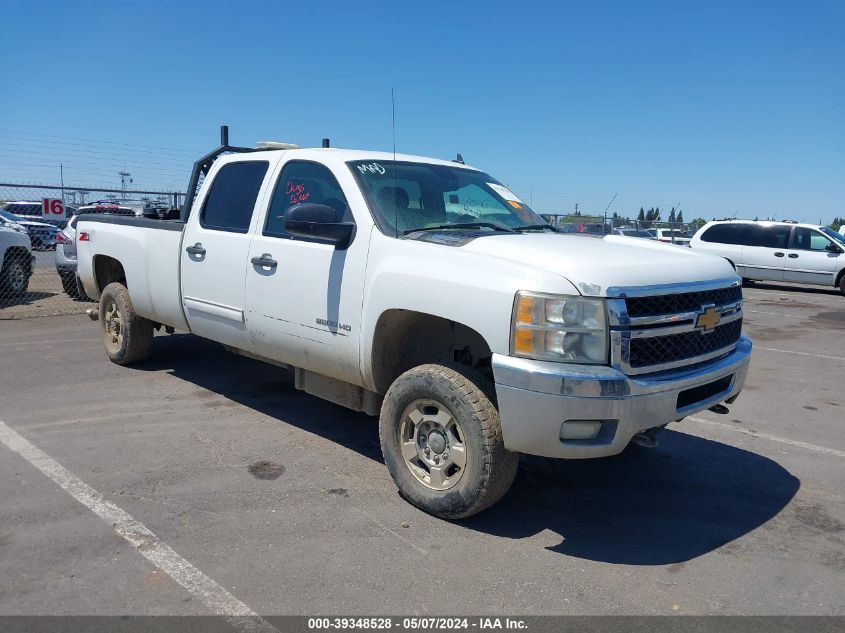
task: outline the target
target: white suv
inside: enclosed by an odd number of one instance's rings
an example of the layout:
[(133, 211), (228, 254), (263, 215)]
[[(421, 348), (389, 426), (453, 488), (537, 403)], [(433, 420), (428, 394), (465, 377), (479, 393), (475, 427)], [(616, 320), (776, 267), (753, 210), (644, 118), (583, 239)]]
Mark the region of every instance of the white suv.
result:
[(845, 236), (823, 226), (790, 222), (767, 222), (732, 220), (706, 223), (693, 237), (690, 246), (694, 249), (716, 254), (728, 259), (744, 279), (753, 280), (795, 282), (836, 287), (845, 295)]
[(31, 252), (31, 242), (26, 233), (6, 227), (0, 227), (0, 306), (8, 305), (15, 298), (26, 292), (31, 274), (34, 268), (34, 258)]

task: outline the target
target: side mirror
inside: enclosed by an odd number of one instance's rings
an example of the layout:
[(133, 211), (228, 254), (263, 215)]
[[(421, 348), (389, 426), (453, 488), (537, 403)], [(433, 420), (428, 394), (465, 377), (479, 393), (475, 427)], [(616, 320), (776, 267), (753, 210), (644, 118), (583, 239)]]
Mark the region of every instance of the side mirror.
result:
[(347, 249), (354, 235), (355, 224), (350, 222), (341, 222), (338, 211), (326, 205), (311, 203), (304, 203), (291, 206), (285, 214), (284, 229), (292, 234), (303, 237), (317, 238), (334, 243), (339, 250)]
[(843, 249), (836, 244), (832, 242), (829, 242), (825, 249), (827, 251), (833, 253), (839, 254), (843, 252)]

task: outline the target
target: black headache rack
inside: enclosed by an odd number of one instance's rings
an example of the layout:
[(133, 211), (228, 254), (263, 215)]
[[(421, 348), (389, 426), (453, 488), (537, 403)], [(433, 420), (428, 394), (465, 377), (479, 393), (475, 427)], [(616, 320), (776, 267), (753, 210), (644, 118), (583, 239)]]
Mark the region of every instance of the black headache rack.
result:
[(186, 222), (189, 218), (191, 209), (201, 184), (201, 178), (204, 179), (207, 175), (216, 159), (223, 154), (240, 153), (247, 153), (261, 151), (261, 149), (230, 146), (228, 142), (228, 126), (221, 126), (221, 145), (195, 162), (192, 171), (184, 202), (181, 209), (180, 216), (181, 221)]

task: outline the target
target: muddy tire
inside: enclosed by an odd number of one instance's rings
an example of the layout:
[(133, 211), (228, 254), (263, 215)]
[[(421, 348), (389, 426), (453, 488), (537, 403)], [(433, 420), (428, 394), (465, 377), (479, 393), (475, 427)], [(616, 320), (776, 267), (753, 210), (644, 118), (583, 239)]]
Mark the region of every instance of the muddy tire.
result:
[(446, 519), (466, 518), (487, 509), (501, 499), (511, 486), (518, 468), (519, 454), (507, 450), (504, 446), (499, 414), (490, 397), (491, 389), (488, 380), (467, 367), (428, 364), (416, 367), (400, 375), (386, 393), (380, 415), (380, 441), (385, 463), (402, 495), (415, 506), (431, 514)]
[(154, 330), (153, 322), (136, 314), (126, 287), (119, 283), (111, 283), (102, 291), (99, 308), (99, 320), (105, 351), (110, 360), (119, 365), (127, 365), (145, 360), (151, 353)]

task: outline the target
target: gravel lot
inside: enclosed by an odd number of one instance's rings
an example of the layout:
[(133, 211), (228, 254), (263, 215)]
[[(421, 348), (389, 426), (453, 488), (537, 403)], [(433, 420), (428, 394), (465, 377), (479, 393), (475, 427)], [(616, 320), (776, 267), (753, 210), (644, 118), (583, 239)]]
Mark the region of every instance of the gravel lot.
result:
[(109, 523), (80, 503), (7, 444), (20, 435), (55, 461), (40, 458), (43, 469), (55, 462), (148, 528), (165, 547), (259, 614), (845, 614), (845, 400), (843, 396), (845, 299), (832, 291), (759, 284), (746, 289), (746, 329), (756, 346), (745, 392), (726, 415), (698, 414), (663, 434), (658, 449), (633, 449), (607, 460), (569, 462), (524, 458), (516, 483), (500, 505), (466, 522), (446, 523), (419, 512), (400, 498), (380, 458), (376, 422), (296, 391), (284, 370), (227, 354), (220, 346), (188, 335), (160, 336), (151, 361), (134, 368), (120, 368), (106, 361), (95, 325), (82, 315), (0, 321), (0, 418), (8, 429), (0, 449), (0, 614), (208, 614), (210, 607), (155, 566)]

